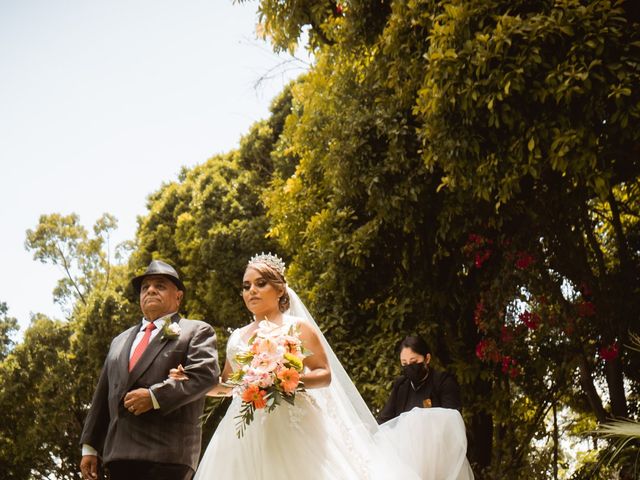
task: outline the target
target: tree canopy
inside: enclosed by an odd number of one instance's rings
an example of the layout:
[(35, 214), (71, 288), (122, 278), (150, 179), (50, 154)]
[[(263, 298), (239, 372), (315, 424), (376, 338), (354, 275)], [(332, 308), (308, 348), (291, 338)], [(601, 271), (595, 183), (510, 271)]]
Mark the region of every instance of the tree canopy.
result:
[[(36, 259), (62, 266), (64, 274), (55, 295), (69, 306), (69, 319), (58, 321), (35, 316), (21, 343), (8, 341), (15, 323), (0, 309), (0, 405), (8, 413), (0, 437), (0, 461), (11, 479), (50, 474), (77, 479), (77, 436), (110, 339), (140, 316), (128, 280), (156, 257), (175, 264), (188, 287), (183, 314), (211, 322), (223, 347), (229, 332), (250, 319), (239, 298), (241, 275), (250, 256), (259, 251), (277, 252), (287, 260), (287, 279), (308, 305), (374, 413), (383, 405), (399, 368), (395, 346), (406, 334), (419, 333), (428, 341), (437, 367), (451, 370), (461, 383), (471, 462), (477, 478), (607, 478), (631, 474), (638, 446), (633, 443), (607, 467), (610, 443), (583, 436), (611, 418), (638, 419), (640, 354), (627, 346), (640, 329), (640, 191), (638, 154), (640, 150), (640, 15), (632, 2), (560, 0), (554, 1), (373, 1), (261, 0), (258, 31), (279, 50), (292, 50), (303, 40), (314, 55), (314, 65), (273, 101), (270, 117), (255, 124), (235, 149), (187, 170), (151, 194), (126, 263), (113, 265), (106, 239), (117, 222), (107, 215), (97, 221), (92, 237), (75, 215), (45, 214), (36, 228), (27, 232), (27, 245)], [(576, 459), (568, 442), (591, 444), (591, 451)], [(26, 452), (43, 452), (37, 465)]]

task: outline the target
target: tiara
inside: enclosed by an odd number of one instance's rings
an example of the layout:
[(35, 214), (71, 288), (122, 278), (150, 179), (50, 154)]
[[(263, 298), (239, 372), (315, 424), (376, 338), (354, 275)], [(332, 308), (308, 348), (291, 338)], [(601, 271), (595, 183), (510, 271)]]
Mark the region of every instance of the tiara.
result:
[(284, 277), (285, 267), (285, 262), (280, 258), (276, 255), (269, 253), (265, 254), (263, 251), (261, 254), (257, 254), (250, 259), (247, 265), (250, 266), (253, 264), (260, 263), (265, 264), (273, 268)]

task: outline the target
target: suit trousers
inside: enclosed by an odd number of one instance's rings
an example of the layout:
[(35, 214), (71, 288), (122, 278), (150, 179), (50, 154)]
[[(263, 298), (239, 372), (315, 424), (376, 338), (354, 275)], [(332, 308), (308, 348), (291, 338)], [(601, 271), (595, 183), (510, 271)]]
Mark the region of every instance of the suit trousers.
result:
[(107, 478), (110, 480), (192, 480), (194, 472), (189, 466), (180, 464), (160, 463), (146, 461), (124, 460), (110, 462), (106, 464)]

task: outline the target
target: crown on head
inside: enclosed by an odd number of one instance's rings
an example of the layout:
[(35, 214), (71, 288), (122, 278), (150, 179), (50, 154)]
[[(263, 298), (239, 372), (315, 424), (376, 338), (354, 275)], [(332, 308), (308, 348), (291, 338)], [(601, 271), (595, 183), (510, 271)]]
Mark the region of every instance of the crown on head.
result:
[(262, 252), (261, 254), (256, 254), (249, 260), (248, 265), (249, 267), (253, 264), (262, 263), (267, 265), (273, 268), (284, 277), (285, 267), (285, 262), (280, 258), (276, 255), (270, 253), (266, 253)]

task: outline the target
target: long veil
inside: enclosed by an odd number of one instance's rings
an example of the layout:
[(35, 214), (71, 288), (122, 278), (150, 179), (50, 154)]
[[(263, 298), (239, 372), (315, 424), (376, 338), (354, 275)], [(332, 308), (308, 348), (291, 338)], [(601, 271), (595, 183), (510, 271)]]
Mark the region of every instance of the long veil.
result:
[(474, 476), (466, 457), (467, 443), (463, 419), (457, 410), (437, 408), (416, 408), (380, 426), (377, 422), (312, 316), (298, 296), (291, 288), (287, 287), (290, 301), (289, 315), (303, 319), (314, 327), (324, 348), (331, 367), (331, 384), (323, 389), (328, 407), (328, 415), (346, 429), (345, 436), (352, 440), (354, 460), (366, 465), (371, 477), (384, 479), (388, 478), (421, 479), (472, 480)]
[(351, 413), (351, 420), (360, 423), (359, 426), (363, 428), (371, 434), (375, 434), (378, 428), (377, 422), (352, 381), (335, 354), (318, 325), (296, 293), (290, 287), (286, 287), (290, 298), (290, 306), (288, 314), (295, 317), (302, 318), (314, 326), (317, 333), (324, 348), (330, 364), (332, 378), (330, 389), (347, 413)]

